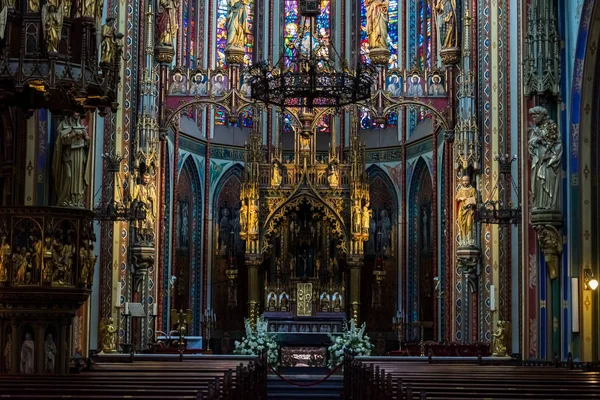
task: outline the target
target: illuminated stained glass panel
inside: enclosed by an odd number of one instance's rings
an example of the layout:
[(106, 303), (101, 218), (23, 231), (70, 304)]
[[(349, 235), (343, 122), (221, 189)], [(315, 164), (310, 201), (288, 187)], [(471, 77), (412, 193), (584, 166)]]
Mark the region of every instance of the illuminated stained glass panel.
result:
[(428, 0), (420, 0), (419, 6), (418, 43), (418, 50), (419, 68), (424, 69), (431, 68), (431, 36), (432, 22), (431, 9)]
[(190, 15), (189, 10), (189, 0), (183, 0), (182, 4), (183, 14), (183, 25), (182, 29), (183, 39), (182, 48), (184, 60), (186, 58), (189, 51), (188, 45), (189, 35), (189, 19)]
[[(316, 25), (315, 32), (312, 38), (312, 44), (309, 32), (309, 18), (304, 21), (306, 27), (302, 30), (302, 18), (298, 12), (298, 0), (285, 0), (284, 9), (285, 14), (284, 23), (284, 30), (285, 62), (287, 66), (296, 51), (308, 52), (311, 48), (319, 54), (320, 58), (328, 58), (330, 31), (330, 0), (322, 0), (320, 5), (321, 13), (316, 19)], [(298, 44), (298, 34), (303, 31), (305, 32), (304, 38)]]
[[(216, 56), (217, 66), (222, 67), (226, 67), (225, 54), (225, 50), (227, 43), (227, 22), (228, 0), (218, 0), (217, 9), (216, 49)], [(247, 39), (245, 49), (245, 64), (248, 65), (252, 63), (252, 54), (254, 46), (254, 36), (252, 33), (247, 35)], [(254, 9), (254, 0), (249, 0), (247, 7), (248, 27), (251, 32), (253, 32)]]
[(191, 11), (192, 17), (190, 20), (190, 37), (189, 44), (190, 42), (189, 51), (189, 64), (190, 68), (195, 68), (195, 48), (196, 44), (195, 40), (196, 34), (196, 2), (192, 0), (191, 5)]
[[(390, 51), (389, 68), (398, 68), (398, 0), (390, 0), (388, 10), (388, 47)], [(361, 22), (360, 43), (361, 57), (364, 62), (370, 62), (369, 53), (369, 48), (367, 30), (367, 10), (365, 0), (361, 0), (360, 14)]]

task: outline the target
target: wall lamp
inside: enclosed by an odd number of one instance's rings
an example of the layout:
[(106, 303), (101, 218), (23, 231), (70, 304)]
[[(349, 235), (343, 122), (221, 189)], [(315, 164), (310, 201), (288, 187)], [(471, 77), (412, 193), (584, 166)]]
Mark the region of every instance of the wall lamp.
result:
[(598, 280), (595, 278), (593, 274), (591, 269), (584, 269), (584, 289), (587, 290), (596, 290), (599, 284)]

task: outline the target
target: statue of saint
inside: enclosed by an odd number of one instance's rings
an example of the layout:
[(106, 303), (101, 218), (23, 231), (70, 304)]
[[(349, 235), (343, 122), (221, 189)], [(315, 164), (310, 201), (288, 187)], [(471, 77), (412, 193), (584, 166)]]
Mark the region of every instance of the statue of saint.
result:
[(7, 238), (6, 235), (2, 235), (0, 242), (0, 282), (4, 282), (8, 281), (8, 269), (10, 260), (10, 256), (12, 252), (10, 246), (7, 242)]
[(25, 374), (33, 374), (35, 371), (34, 366), (34, 362), (35, 344), (32, 338), (31, 333), (26, 333), (25, 339), (22, 344), (20, 354), (20, 373)]
[(548, 113), (546, 109), (538, 106), (531, 109), (529, 111), (533, 118), (534, 125), (530, 129), (530, 137), (528, 141), (528, 150), (531, 157), (531, 188), (533, 195), (533, 209), (557, 209), (559, 196), (561, 179), (561, 160), (563, 148), (556, 123), (549, 118)]
[(327, 294), (323, 294), (321, 298), (321, 309), (324, 313), (325, 312), (329, 311), (330, 301), (329, 303), (329, 298)]
[(281, 296), (281, 311), (287, 311), (288, 307), (288, 301), (287, 294), (283, 293)]
[(106, 23), (107, 24), (102, 25), (101, 32), (102, 37), (101, 44), (101, 54), (100, 63), (113, 63), (116, 52), (116, 38), (117, 34), (114, 25), (115, 17), (108, 17)]
[(370, 50), (378, 48), (387, 49), (388, 35), (388, 26), (389, 16), (388, 14), (389, 0), (365, 0), (365, 4), (367, 11), (367, 32)]
[(59, 124), (57, 128), (57, 136), (52, 167), (58, 206), (77, 207), (83, 207), (84, 194), (89, 182), (90, 171), (89, 154), (89, 138), (87, 135), (86, 128), (81, 125), (79, 116), (76, 113), (73, 117), (65, 116)]
[(477, 201), (475, 188), (471, 186), (469, 175), (464, 175), (461, 179), (461, 185), (457, 191), (456, 195), (456, 199), (458, 210), (457, 214), (460, 238), (461, 241), (466, 242), (473, 241), (474, 214)]
[(242, 200), (242, 203), (240, 209), (240, 231), (241, 233), (245, 233), (247, 232), (248, 212), (248, 207), (246, 203), (246, 200)]
[(45, 344), (45, 363), (44, 368), (45, 372), (49, 372), (51, 373), (55, 372), (56, 358), (57, 349), (51, 333), (48, 333), (46, 337)]
[(510, 333), (507, 324), (509, 323), (506, 321), (498, 321), (497, 326), (498, 327), (495, 333), (493, 333), (492, 352), (492, 356), (504, 357), (508, 355), (508, 348)]
[(333, 306), (334, 310), (338, 310), (338, 312), (341, 308), (341, 296), (337, 292), (334, 296)]
[(103, 353), (110, 353), (116, 351), (115, 334), (117, 330), (113, 325), (113, 318), (104, 318), (101, 322), (100, 330), (101, 336), (101, 348)]
[(90, 18), (95, 17), (96, 14), (95, 9), (96, 4), (96, 0), (81, 0), (82, 2), (82, 17), (86, 17)]
[[(155, 186), (151, 181), (151, 177), (150, 173), (146, 172), (142, 174), (141, 182), (136, 185), (135, 181), (130, 182), (131, 191), (130, 195), (132, 200), (144, 204), (145, 212), (146, 210), (145, 220), (137, 222), (137, 228), (144, 230), (147, 232), (154, 232), (157, 213), (157, 198)], [(133, 178), (138, 178), (138, 172), (136, 171)]]
[(282, 177), (280, 172), (280, 168), (278, 164), (279, 163), (274, 163), (273, 166), (273, 171), (271, 181), (271, 186), (274, 188), (279, 188), (282, 182)]
[(58, 47), (62, 32), (63, 16), (63, 7), (57, 7), (49, 2), (42, 7), (42, 19), (44, 26), (44, 31), (47, 48), (48, 53), (58, 53)]
[(256, 201), (251, 201), (249, 208), (249, 213), (248, 224), (249, 222), (248, 232), (249, 234), (253, 234), (255, 235), (259, 233), (258, 218), (258, 207), (255, 202)]
[(370, 220), (372, 214), (372, 210), (369, 209), (370, 202), (367, 201), (363, 207), (362, 210), (362, 216), (361, 229), (363, 234), (367, 234), (367, 236), (369, 232)]
[(28, 0), (28, 11), (33, 13), (34, 12), (39, 12), (40, 10), (40, 4), (39, 0)]
[(441, 45), (441, 49), (446, 49), (456, 47), (457, 45), (456, 10), (456, 0), (438, 0), (435, 9), (437, 16), (438, 37)]
[(11, 372), (10, 371), (12, 365), (11, 361), (12, 357), (11, 358), (12, 348), (12, 334), (9, 332), (7, 336), (6, 341), (4, 348), (4, 353), (5, 367), (7, 372)]
[(248, 25), (247, 7), (249, 3), (249, 0), (229, 0), (228, 3), (227, 26), (227, 46), (243, 48), (245, 46), (247, 37), (251, 32)]
[(274, 310), (275, 310), (276, 306), (276, 301), (274, 292), (269, 295), (269, 309)]
[[(9, 1), (10, 0), (0, 0), (0, 40), (4, 39), (7, 23), (8, 11), (10, 6)], [(14, 4), (13, 7), (11, 8), (14, 8)]]
[(218, 246), (219, 254), (225, 254), (226, 251), (229, 244), (230, 236), (232, 229), (232, 225), (230, 219), (230, 211), (228, 207), (223, 207), (221, 211), (221, 216), (219, 222), (219, 231)]
[(332, 189), (336, 189), (339, 185), (339, 173), (336, 168), (335, 165), (332, 165), (330, 175), (329, 173), (328, 180), (329, 185)]
[(177, 16), (177, 9), (179, 6), (179, 0), (160, 0), (159, 11), (162, 7), (162, 11), (158, 17), (159, 44), (174, 47), (174, 41), (177, 36), (178, 29)]
[(360, 233), (362, 232), (361, 221), (362, 223), (361, 216), (361, 210), (360, 203), (359, 201), (355, 201), (355, 203), (353, 207), (353, 232), (356, 233)]

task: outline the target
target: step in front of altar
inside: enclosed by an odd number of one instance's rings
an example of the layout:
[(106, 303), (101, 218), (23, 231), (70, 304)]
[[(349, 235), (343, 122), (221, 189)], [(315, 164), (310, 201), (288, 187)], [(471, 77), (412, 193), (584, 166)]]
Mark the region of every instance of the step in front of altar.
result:
[(268, 328), (270, 332), (285, 333), (335, 333), (343, 331), (343, 324), (346, 317), (345, 313), (320, 313), (317, 315), (309, 317), (304, 317), (292, 316), (288, 313), (280, 312), (267, 312), (264, 313), (265, 318), (268, 322)]

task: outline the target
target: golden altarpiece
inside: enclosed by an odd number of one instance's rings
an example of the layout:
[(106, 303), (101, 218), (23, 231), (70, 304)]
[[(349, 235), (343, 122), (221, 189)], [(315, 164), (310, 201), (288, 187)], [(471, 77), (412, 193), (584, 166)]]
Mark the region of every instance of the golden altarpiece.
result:
[(266, 157), (262, 133), (256, 130), (251, 133), (247, 147), (246, 171), (241, 191), (240, 235), (246, 243), (246, 264), (248, 268), (249, 318), (254, 321), (262, 308), (270, 323), (269, 330), (280, 332), (340, 332), (343, 321), (348, 318), (359, 319), (360, 293), (360, 271), (363, 261), (363, 246), (369, 235), (368, 231), (371, 212), (369, 205), (369, 190), (365, 169), (364, 147), (360, 142), (356, 122), (350, 136), (350, 148), (343, 158), (339, 157), (335, 130), (332, 134), (327, 159), (317, 158), (316, 134), (312, 124), (318, 120), (315, 113), (300, 110), (301, 127), (294, 130), (294, 156), (283, 158), (280, 146), (275, 146), (270, 157)]

